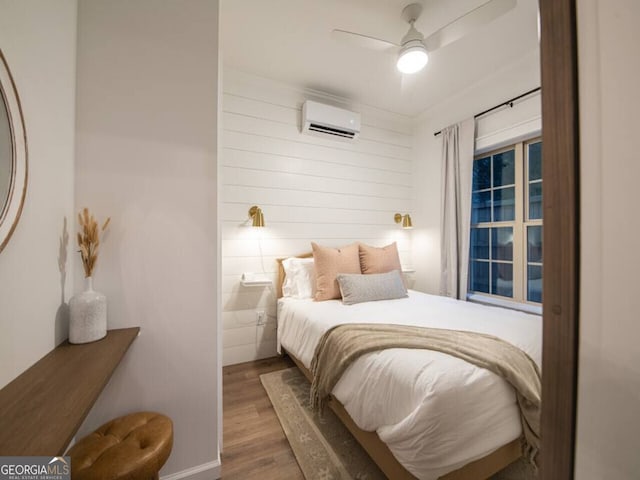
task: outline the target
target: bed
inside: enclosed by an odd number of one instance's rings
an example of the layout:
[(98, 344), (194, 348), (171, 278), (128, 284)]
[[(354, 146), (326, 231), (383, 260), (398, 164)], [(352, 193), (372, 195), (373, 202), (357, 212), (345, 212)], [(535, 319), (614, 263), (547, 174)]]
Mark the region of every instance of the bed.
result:
[[(328, 404), (387, 476), (392, 479), (458, 480), (487, 478), (521, 456), (520, 440), (522, 429), (513, 388), (497, 375), (451, 356), (433, 351), (395, 348), (364, 355), (348, 368), (333, 390)], [(288, 354), (311, 381), (309, 368), (316, 345), (323, 334), (333, 326), (344, 323), (393, 323), (489, 333), (522, 349), (540, 366), (542, 323), (538, 316), (430, 295), (410, 290), (407, 298), (345, 305), (339, 300), (316, 302), (312, 300), (281, 297), (285, 271), (279, 261), (278, 304), (278, 351)]]

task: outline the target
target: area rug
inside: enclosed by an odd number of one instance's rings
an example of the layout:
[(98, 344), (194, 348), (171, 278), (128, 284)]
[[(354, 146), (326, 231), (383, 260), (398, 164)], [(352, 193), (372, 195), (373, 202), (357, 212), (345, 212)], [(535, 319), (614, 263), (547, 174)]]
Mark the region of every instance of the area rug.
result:
[[(382, 473), (338, 418), (328, 408), (321, 419), (312, 413), (309, 402), (309, 382), (296, 367), (260, 375), (260, 379), (269, 397), (303, 474), (306, 480), (385, 480), (386, 476)], [(535, 480), (536, 478), (531, 468), (522, 461), (518, 461), (492, 477), (492, 480)]]

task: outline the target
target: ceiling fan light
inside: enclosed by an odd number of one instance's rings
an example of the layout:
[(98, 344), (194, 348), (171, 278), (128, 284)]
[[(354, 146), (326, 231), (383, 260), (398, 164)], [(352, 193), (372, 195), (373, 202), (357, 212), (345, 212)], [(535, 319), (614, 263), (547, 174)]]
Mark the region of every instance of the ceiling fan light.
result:
[(402, 48), (397, 61), (397, 69), (401, 72), (407, 74), (416, 73), (424, 68), (428, 61), (428, 55), (424, 45), (420, 42), (410, 42)]

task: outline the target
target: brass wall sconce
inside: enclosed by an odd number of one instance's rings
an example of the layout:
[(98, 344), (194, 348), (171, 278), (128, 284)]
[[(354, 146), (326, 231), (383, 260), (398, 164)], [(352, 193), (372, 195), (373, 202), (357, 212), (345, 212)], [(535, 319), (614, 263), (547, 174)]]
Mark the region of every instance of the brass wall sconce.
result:
[(411, 218), (409, 214), (402, 215), (399, 213), (394, 214), (394, 219), (395, 223), (400, 224), (401, 222), (403, 230), (404, 229), (410, 229), (413, 227)]
[(252, 217), (252, 227), (265, 227), (264, 216), (261, 208), (255, 205), (249, 209), (248, 214), (251, 219)]

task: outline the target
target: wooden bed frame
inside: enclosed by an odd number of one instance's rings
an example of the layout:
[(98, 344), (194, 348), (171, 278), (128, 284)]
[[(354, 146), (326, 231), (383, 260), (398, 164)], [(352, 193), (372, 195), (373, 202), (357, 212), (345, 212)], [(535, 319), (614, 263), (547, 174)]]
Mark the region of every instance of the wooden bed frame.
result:
[[(416, 480), (415, 476), (405, 469), (397, 460), (384, 442), (379, 437), (376, 432), (364, 431), (357, 426), (341, 403), (331, 395), (327, 404), (387, 477), (394, 480)], [(471, 462), (439, 478), (439, 480), (479, 480), (486, 479), (504, 468), (522, 456), (520, 438), (504, 445), (485, 457)], [(282, 263), (283, 259), (277, 259), (278, 269), (277, 298), (282, 298), (282, 286), (286, 275)], [(294, 355), (283, 349), (310, 382), (312, 381), (312, 374)], [(312, 252), (296, 256), (298, 258), (312, 258)]]

